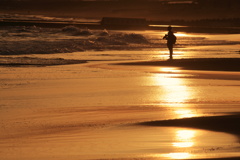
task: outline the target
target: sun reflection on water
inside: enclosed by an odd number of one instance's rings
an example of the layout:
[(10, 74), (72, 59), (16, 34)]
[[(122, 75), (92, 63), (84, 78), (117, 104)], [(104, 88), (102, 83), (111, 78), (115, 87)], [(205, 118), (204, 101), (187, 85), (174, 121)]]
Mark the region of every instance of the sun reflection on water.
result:
[[(165, 102), (170, 103), (183, 103), (187, 101), (191, 96), (191, 92), (188, 91), (188, 87), (186, 85), (184, 81), (184, 79), (179, 78), (165, 77), (157, 75), (156, 74), (155, 80), (157, 85), (163, 89), (165, 94), (161, 96), (164, 96), (159, 98), (163, 99)], [(167, 68), (169, 72), (176, 72), (175, 69), (169, 68)]]
[(161, 66), (160, 71), (171, 73), (177, 73), (181, 71), (176, 69), (178, 68), (174, 67), (162, 67)]
[[(156, 50), (154, 54), (156, 59), (165, 59), (165, 60), (169, 59), (169, 50), (167, 49), (165, 50), (157, 51)], [(174, 49), (173, 57), (174, 59), (178, 59), (182, 58), (186, 55), (189, 55), (189, 52), (185, 50), (182, 50), (180, 51), (176, 49)]]
[[(172, 76), (173, 75), (177, 73), (175, 73), (176, 68), (170, 68), (172, 67), (164, 69), (169, 71), (169, 75), (163, 74), (155, 75), (154, 77), (155, 81), (155, 85), (159, 87), (160, 91), (158, 96), (160, 96), (156, 98), (159, 98), (159, 103), (163, 103), (170, 107), (171, 107), (174, 117), (175, 118), (182, 118), (193, 117), (197, 116), (197, 115), (196, 111), (191, 108), (188, 104), (194, 96), (194, 91), (188, 84), (188, 80), (184, 78), (180, 78)], [(190, 159), (194, 157), (194, 153), (193, 155), (190, 151), (195, 145), (196, 147), (196, 138), (195, 138), (198, 132), (197, 130), (193, 130), (182, 128), (177, 128), (174, 134), (174, 137), (172, 142), (171, 143), (173, 150), (172, 152), (164, 154), (154, 155), (157, 157), (164, 157), (168, 159)]]
[[(195, 143), (194, 144), (194, 139), (196, 135), (196, 131), (193, 130), (179, 129), (177, 130), (176, 131), (175, 140), (172, 144), (173, 147), (178, 149), (179, 148), (186, 148), (193, 147)], [(189, 159), (193, 157), (193, 154), (192, 154), (188, 152), (171, 152), (173, 153), (164, 154), (163, 156), (168, 158), (171, 159)]]
[(190, 159), (194, 156), (190, 153), (186, 152), (173, 152), (175, 153), (160, 154), (153, 154), (152, 157), (162, 158), (161, 159), (164, 157), (168, 159)]
[(173, 142), (173, 146), (176, 147), (184, 148), (187, 147), (192, 147), (194, 144), (193, 138), (195, 137), (196, 131), (192, 130), (184, 130), (180, 129), (176, 131), (176, 141), (178, 142)]
[(173, 159), (186, 159), (191, 157), (191, 154), (190, 153), (180, 152), (178, 153), (170, 153), (165, 155), (165, 157), (167, 157)]
[(162, 104), (163, 103), (167, 105), (173, 109), (173, 111), (174, 117), (179, 118), (187, 118), (194, 117), (198, 116), (198, 113), (192, 108), (190, 108), (188, 104), (190, 103), (193, 98), (195, 94), (194, 90), (190, 87), (189, 87), (187, 79), (178, 77), (178, 73), (174, 73), (177, 72), (181, 72), (174, 68), (168, 67), (170, 68), (164, 68), (164, 70), (169, 70), (169, 74), (158, 74), (154, 75), (154, 77), (155, 85), (159, 87), (160, 91), (159, 95), (155, 95), (157, 101)]
[(174, 32), (175, 36), (180, 37), (187, 37), (192, 36), (188, 34), (183, 32), (177, 32), (179, 33), (175, 33)]
[(192, 142), (177, 142), (173, 143), (173, 146), (176, 147), (183, 147), (181, 148), (185, 147), (183, 148), (188, 147), (192, 147), (194, 143)]
[(198, 115), (192, 111), (194, 110), (182, 108), (180, 109), (173, 110), (175, 111), (173, 112), (177, 115), (178, 115), (179, 118), (186, 118), (195, 117)]

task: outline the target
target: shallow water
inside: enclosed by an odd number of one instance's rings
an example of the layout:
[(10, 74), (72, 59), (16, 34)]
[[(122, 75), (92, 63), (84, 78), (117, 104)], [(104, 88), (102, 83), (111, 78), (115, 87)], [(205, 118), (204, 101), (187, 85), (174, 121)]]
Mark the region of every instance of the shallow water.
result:
[(214, 79), (215, 75), (211, 75), (213, 79), (200, 79), (192, 73), (179, 74), (168, 72), (151, 73), (151, 68), (146, 74), (147, 66), (144, 72), (135, 68), (121, 69), (101, 69), (102, 64), (98, 63), (93, 64), (46, 67), (35, 67), (1, 68), (1, 81), (5, 78), (5, 82), (1, 84), (2, 88), (1, 97), (1, 134), (2, 140), (0, 145), (1, 149), (1, 156), (8, 159), (50, 159), (101, 159), (122, 158), (131, 159), (135, 158), (150, 159), (185, 159), (200, 158), (233, 157), (239, 156), (239, 139), (232, 134), (187, 128), (171, 127), (147, 127), (137, 125), (138, 122), (202, 116), (212, 116), (230, 114), (239, 112), (239, 80)]
[[(130, 51), (123, 48), (127, 46), (120, 46), (123, 50), (112, 50), (76, 52), (72, 53), (15, 55), (10, 57), (59, 58), (89, 60), (86, 64), (39, 67), (33, 66), (1, 67), (0, 74), (0, 139), (0, 156), (7, 160), (20, 159), (33, 160), (43, 159), (47, 160), (72, 159), (135, 159), (181, 159), (235, 157), (240, 157), (239, 147), (239, 137), (226, 133), (189, 128), (173, 127), (153, 127), (137, 125), (140, 122), (195, 117), (225, 115), (240, 112), (240, 99), (239, 95), (240, 89), (239, 72), (201, 71), (186, 71), (176, 68), (147, 66), (129, 66), (111, 65), (111, 63), (131, 61), (160, 60), (168, 60), (168, 52), (161, 37), (166, 32), (146, 31), (136, 31), (135, 33), (143, 35), (153, 43), (142, 48), (140, 44), (130, 45)], [(219, 35), (178, 33), (178, 43), (175, 50), (174, 58), (239, 58), (239, 41), (237, 35)], [(54, 43), (63, 38), (69, 39), (67, 35), (59, 34), (47, 39), (42, 38), (47, 44), (49, 39)], [(11, 43), (11, 39), (5, 43)], [(1, 57), (8, 57), (8, 54)]]
[[(81, 58), (93, 60), (141, 60), (164, 59), (168, 59), (168, 50), (166, 46), (166, 41), (161, 38), (167, 33), (161, 30), (157, 31), (145, 30), (147, 31), (119, 31), (93, 30), (83, 29), (71, 26), (67, 26), (67, 27), (56, 29), (33, 27), (12, 27), (8, 29), (0, 29), (0, 54), (5, 56), (12, 55), (21, 55), (28, 56), (34, 54), (46, 54), (51, 56), (54, 53), (60, 53), (79, 52), (80, 56), (74, 57), (78, 54), (74, 54), (73, 58)], [(239, 34), (224, 34), (192, 33), (178, 32), (176, 27), (175, 32), (177, 38), (177, 42), (174, 48), (174, 58), (221, 58), (228, 57), (237, 58), (240, 56), (239, 52), (240, 45)], [(87, 51), (87, 58), (82, 51)]]

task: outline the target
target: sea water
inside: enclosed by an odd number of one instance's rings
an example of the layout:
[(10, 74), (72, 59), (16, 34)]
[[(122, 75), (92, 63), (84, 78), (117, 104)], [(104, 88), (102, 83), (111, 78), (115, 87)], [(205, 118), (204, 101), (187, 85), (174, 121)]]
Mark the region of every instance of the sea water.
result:
[[(46, 54), (51, 57), (51, 54), (62, 53), (68, 53), (81, 52), (75, 55), (79, 58), (89, 60), (146, 60), (164, 60), (169, 58), (169, 52), (166, 46), (166, 40), (163, 40), (163, 37), (168, 31), (160, 30), (131, 31), (121, 30), (90, 30), (86, 28), (80, 28), (72, 26), (68, 26), (61, 28), (42, 28), (34, 26), (18, 26), (14, 27), (4, 27), (0, 29), (0, 55), (19, 55)], [(174, 59), (185, 58), (238, 58), (240, 54), (240, 45), (239, 34), (224, 34), (202, 33), (195, 33), (179, 32), (178, 29), (182, 26), (177, 26), (173, 29), (177, 38), (177, 42), (174, 47)], [(38, 19), (52, 21), (56, 21), (56, 18), (52, 17), (36, 16), (21, 16), (19, 15), (11, 18), (17, 19), (16, 17), (33, 20), (37, 18)], [(81, 21), (77, 19), (76, 20), (68, 19), (68, 21)], [(58, 18), (58, 21), (67, 21)], [(88, 53), (82, 53), (83, 51)], [(76, 56), (70, 56), (73, 58)]]

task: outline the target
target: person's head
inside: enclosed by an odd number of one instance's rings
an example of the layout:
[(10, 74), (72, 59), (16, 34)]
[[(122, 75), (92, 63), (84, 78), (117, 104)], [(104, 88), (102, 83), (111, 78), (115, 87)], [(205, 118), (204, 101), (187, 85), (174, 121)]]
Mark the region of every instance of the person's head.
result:
[(171, 31), (172, 29), (171, 25), (169, 26), (168, 27), (168, 31)]

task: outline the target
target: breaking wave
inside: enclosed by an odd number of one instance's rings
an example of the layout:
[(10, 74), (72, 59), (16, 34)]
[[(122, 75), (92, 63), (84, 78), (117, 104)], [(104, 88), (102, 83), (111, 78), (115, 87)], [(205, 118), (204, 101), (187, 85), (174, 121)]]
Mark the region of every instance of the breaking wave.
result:
[(121, 50), (126, 49), (132, 48), (139, 44), (137, 47), (141, 48), (141, 44), (150, 44), (148, 40), (142, 35), (133, 33), (129, 34), (116, 32), (110, 33), (106, 30), (92, 31), (88, 29), (81, 29), (77, 27), (73, 26), (67, 26), (61, 29), (53, 29), (41, 28), (33, 26), (34, 27), (12, 27), (7, 30), (0, 31), (0, 39), (2, 40), (0, 44), (0, 55), (14, 55), (37, 54), (46, 54), (59, 53), (80, 52), (88, 50), (103, 50), (116, 48)]
[(74, 60), (70, 59), (56, 58), (46, 58), (28, 57), (0, 57), (0, 66), (30, 66), (28, 65), (35, 66), (47, 66), (58, 65), (75, 64), (85, 63), (88, 61), (84, 60)]
[[(92, 50), (102, 51), (107, 50), (140, 50), (148, 48), (157, 49), (162, 48), (166, 48), (166, 41), (163, 40), (161, 36), (162, 32), (154, 32), (158, 34), (153, 36), (148, 32), (138, 32), (136, 31), (132, 33), (128, 31), (109, 31), (105, 29), (103, 30), (90, 30), (86, 28), (82, 29), (74, 26), (68, 26), (61, 28), (42, 28), (34, 26), (26, 27), (13, 26), (6, 28), (0, 28), (0, 55), (16, 55), (39, 54), (68, 53), (75, 52), (80, 52)], [(210, 40), (200, 35), (198, 36), (190, 37), (178, 37), (176, 48), (181, 47), (193, 46), (216, 45), (229, 45), (240, 44), (236, 41), (218, 40)]]

